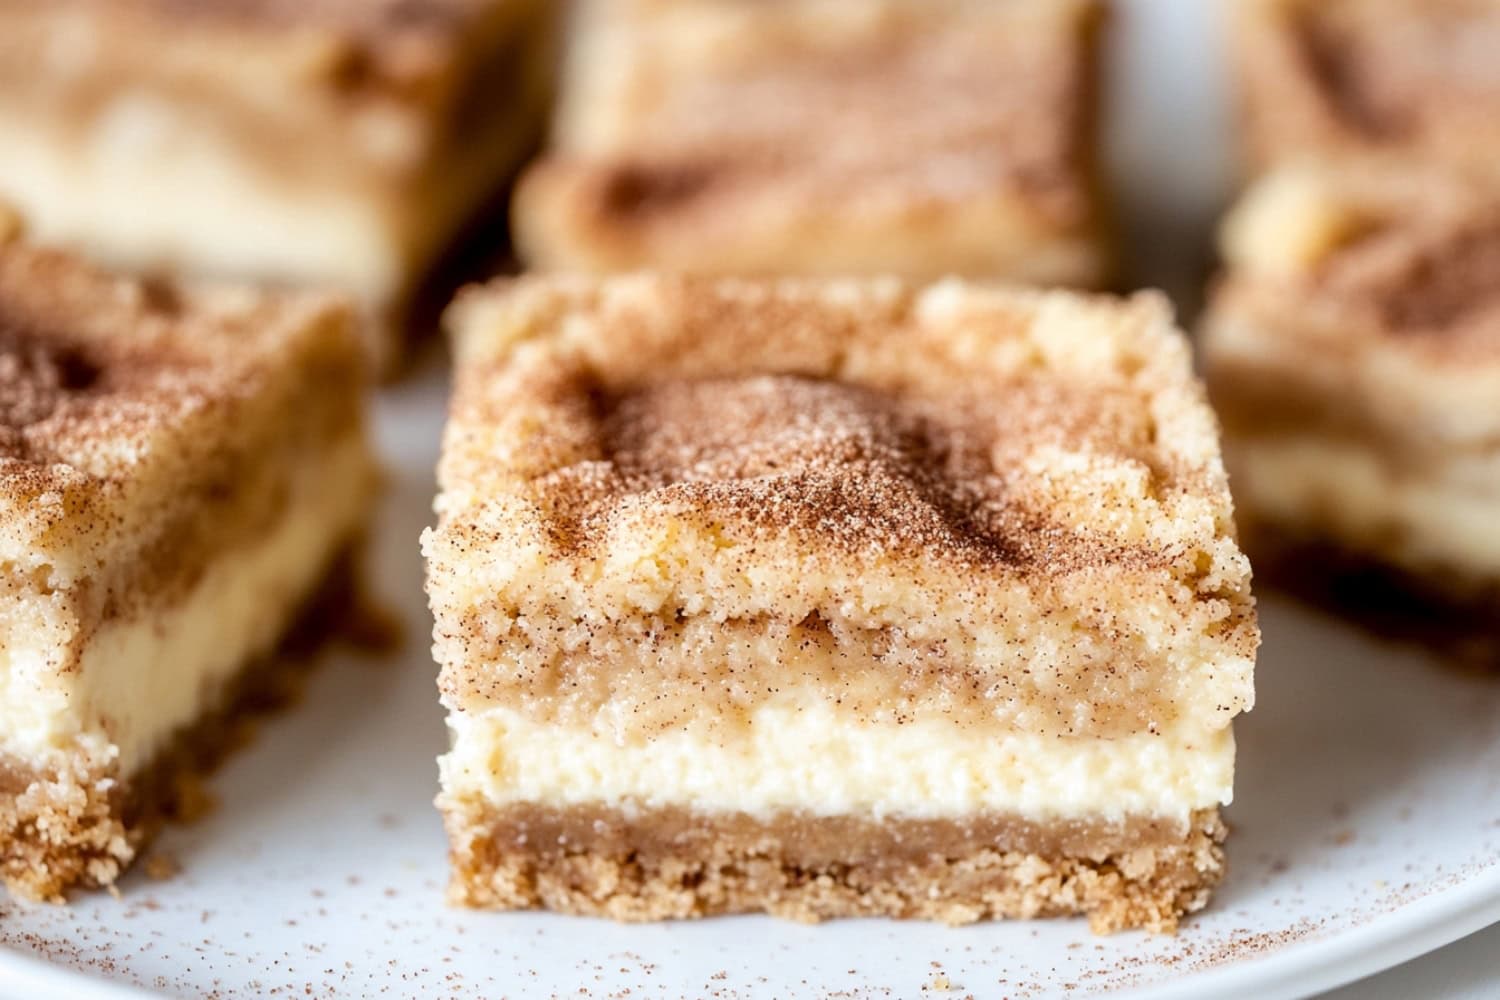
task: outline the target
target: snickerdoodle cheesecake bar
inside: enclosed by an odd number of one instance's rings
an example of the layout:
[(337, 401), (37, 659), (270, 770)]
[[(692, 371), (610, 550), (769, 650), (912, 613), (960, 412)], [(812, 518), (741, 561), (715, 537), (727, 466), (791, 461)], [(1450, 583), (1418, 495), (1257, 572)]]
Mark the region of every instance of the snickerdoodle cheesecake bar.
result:
[(1500, 410), (1500, 194), (1492, 186), (1439, 169), (1366, 164), (1359, 166), (1282, 168), (1257, 183), (1227, 220), (1223, 236), (1226, 273), (1214, 297), (1203, 344), (1210, 389), (1225, 426), (1226, 449), (1238, 502), (1258, 551), (1289, 568), (1292, 579), (1352, 583), (1376, 569), (1409, 596), (1424, 595), (1461, 610), (1466, 627), (1491, 630), (1500, 586)]
[(437, 524), (424, 538), (441, 692), (451, 731), (439, 802), (451, 841), (451, 900), (478, 908), (542, 908), (636, 920), (761, 910), (802, 920), (875, 914), (949, 921), (1087, 913), (1096, 929), (1167, 928), (1204, 904), (1222, 872), (1220, 808), (1233, 794), (1233, 717), (1250, 707), (1257, 631), (1248, 564), (1236, 544), (1216, 427), (1164, 301), (1151, 294), (1120, 300), (943, 281), (529, 277), (468, 291), (449, 311), (458, 371), (441, 464)]
[(383, 359), (395, 353), (415, 288), (486, 201), (499, 202), (509, 177), (542, 128), (554, 72), (556, 3), (538, 0), (0, 0), (0, 197), (14, 202), (38, 240), (69, 245), (114, 265), (135, 270), (335, 287), (357, 298), (370, 323), (372, 346)]
[(1235, 0), (1231, 8), (1249, 156), (1260, 166), (1279, 160), (1374, 155), (1436, 160), (1493, 173), (1500, 146), (1500, 6), (1490, 0)]
[(183, 782), (227, 749), (239, 711), (293, 666), (273, 655), (280, 641), (319, 596), (337, 597), (371, 499), (373, 467), (363, 428), (364, 360), (348, 308), (320, 297), (269, 298), (230, 289), (194, 291), (106, 276), (60, 254), (0, 241), (0, 877), (15, 895), (56, 901), (71, 887), (113, 884), (164, 816), (174, 811)]
[(646, 268), (696, 272), (895, 273), (929, 278), (958, 273), (1050, 285), (1098, 286), (1108, 281), (1111, 268), (1098, 164), (1096, 113), (1102, 12), (1095, 0), (783, 0), (585, 0), (578, 13), (549, 154), (525, 174), (513, 206), (518, 253), (533, 268), (601, 272)]

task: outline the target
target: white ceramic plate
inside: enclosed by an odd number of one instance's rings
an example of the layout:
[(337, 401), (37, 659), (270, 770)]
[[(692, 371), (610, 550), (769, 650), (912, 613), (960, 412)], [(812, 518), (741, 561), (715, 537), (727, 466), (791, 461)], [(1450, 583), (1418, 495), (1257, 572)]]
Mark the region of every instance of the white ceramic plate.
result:
[[(300, 708), (265, 725), (257, 742), (230, 762), (215, 783), (220, 807), (199, 824), (166, 832), (157, 850), (182, 868), (163, 882), (135, 872), (122, 882), (120, 898), (86, 894), (67, 909), (5, 903), (0, 911), (0, 994), (123, 997), (139, 989), (192, 996), (308, 995), (656, 997), (908, 997), (923, 994), (1029, 997), (1122, 991), (1159, 997), (1286, 997), (1308, 994), (1388, 967), (1500, 919), (1500, 686), (1450, 674), (1414, 651), (1388, 647), (1290, 604), (1265, 599), (1258, 708), (1240, 724), (1241, 761), (1228, 878), (1211, 907), (1174, 938), (1092, 937), (1080, 921), (994, 924), (960, 928), (850, 920), (813, 928), (751, 917), (631, 927), (541, 914), (474, 914), (443, 907), (444, 841), (431, 800), (445, 738), (428, 655), (416, 536), (428, 519), (443, 389), (437, 367), (382, 400), (379, 435), (394, 474), (379, 533), (380, 585), (409, 621), (409, 646), (396, 662), (335, 661), (316, 676)], [(1207, 5), (1197, 0), (1142, 0), (1122, 11), (1116, 155), (1131, 190), (1129, 225), (1147, 255), (1140, 270), (1180, 290), (1193, 287), (1203, 219), (1219, 207), (1228, 159)]]

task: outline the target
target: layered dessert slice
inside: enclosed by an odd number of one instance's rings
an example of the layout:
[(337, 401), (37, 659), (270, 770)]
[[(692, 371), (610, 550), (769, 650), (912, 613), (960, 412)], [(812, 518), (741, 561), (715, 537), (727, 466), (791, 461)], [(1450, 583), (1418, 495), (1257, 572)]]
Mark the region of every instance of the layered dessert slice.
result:
[(1247, 564), (1237, 547), (1215, 425), (1162, 299), (1108, 300), (950, 282), (924, 287), (883, 280), (533, 277), (468, 292), (451, 310), (458, 376), (440, 471), (439, 522), (423, 540), (452, 749), (442, 760), (440, 805), (451, 841), (453, 902), (484, 908), (540, 907), (633, 920), (761, 910), (798, 919), (877, 914), (949, 921), (1087, 913), (1097, 929), (1168, 928), (1204, 904), (1222, 871), (1220, 808), (1232, 796), (1232, 717), (1250, 706), (1257, 634)]
[(0, 696), (0, 875), (14, 894), (59, 901), (70, 886), (111, 885), (176, 801), (185, 781), (227, 747), (238, 711), (293, 666), (271, 654), (311, 602), (340, 583), (372, 494), (372, 464), (363, 429), (364, 363), (347, 308), (315, 298), (269, 299), (231, 290), (184, 292), (167, 285), (112, 279), (62, 256), (12, 244), (0, 246)]
[(1311, 154), (1356, 155), (1373, 153), (1435, 159), (1492, 171), (1500, 149), (1500, 33), (1500, 7), (1490, 0), (1242, 0), (1233, 6), (1250, 157), (1259, 163)]
[[(1486, 611), (1464, 614), (1465, 630), (1493, 627), (1496, 585), (1500, 583), (1500, 537), (1494, 525), (1500, 501), (1500, 323), (1500, 192), (1434, 169), (1347, 167), (1281, 169), (1261, 181), (1227, 220), (1224, 239), (1227, 273), (1213, 300), (1204, 343), (1211, 390), (1225, 427), (1235, 493), (1267, 568), (1291, 556), (1289, 579), (1341, 584), (1398, 582), (1408, 595), (1419, 592), (1465, 607), (1478, 600)], [(1379, 566), (1387, 580), (1370, 576)]]
[(594, 0), (581, 6), (551, 152), (525, 176), (514, 204), (515, 235), (521, 255), (532, 267), (600, 272), (648, 267), (676, 271), (947, 274), (994, 276), (1038, 284), (1100, 285), (1110, 273), (1097, 164), (1095, 114), (1100, 12), (1093, 0), (881, 0), (856, 4), (835, 0), (711, 0)]
[(379, 356), (389, 357), (415, 288), (458, 231), (488, 201), (499, 201), (509, 175), (538, 133), (551, 84), (555, 6), (547, 0), (206, 0), (190, 4), (181, 0), (0, 0), (0, 197), (14, 201), (37, 239), (71, 245), (119, 266), (151, 273), (165, 271), (339, 287), (364, 305)]

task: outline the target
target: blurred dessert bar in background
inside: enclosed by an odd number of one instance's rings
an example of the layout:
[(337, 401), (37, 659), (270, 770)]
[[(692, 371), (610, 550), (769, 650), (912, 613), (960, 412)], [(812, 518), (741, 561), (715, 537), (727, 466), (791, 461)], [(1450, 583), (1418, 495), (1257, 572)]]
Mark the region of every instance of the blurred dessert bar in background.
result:
[(333, 287), (351, 294), (365, 313), (378, 360), (395, 356), (413, 291), (476, 211), (500, 200), (511, 173), (540, 134), (552, 83), (554, 2), (535, 0), (0, 0), (0, 197), (14, 202), (36, 240), (66, 245), (124, 269)]
[(1470, 624), (1490, 629), (1500, 590), (1500, 277), (1500, 191), (1442, 169), (1367, 163), (1324, 168), (1287, 166), (1260, 179), (1226, 223), (1223, 240), (1228, 271), (1214, 294), (1203, 343), (1211, 394), (1224, 423), (1235, 496), (1258, 562), (1262, 553), (1314, 555), (1288, 564), (1290, 578), (1356, 576), (1345, 571), (1382, 567), (1408, 589), (1463, 608), (1484, 605)]
[(111, 278), (61, 253), (0, 244), (0, 649), (0, 876), (14, 894), (58, 901), (71, 885), (111, 885), (163, 817), (177, 810), (185, 784), (238, 739), (237, 717), (306, 660), (278, 658), (275, 650), (301, 618), (313, 639), (351, 587), (350, 563), (373, 493), (374, 467), (364, 428), (365, 360), (348, 308), (321, 294), (274, 297), (231, 289), (182, 290), (169, 284)]
[(1257, 629), (1247, 561), (1237, 548), (1215, 423), (1164, 300), (1017, 291), (951, 280), (928, 287), (876, 280), (529, 277), (465, 293), (451, 311), (458, 379), (440, 470), (439, 524), (424, 538), (442, 693), (453, 742), (440, 767), (455, 903), (504, 909), (538, 907), (638, 921), (762, 910), (797, 919), (882, 915), (952, 921), (1088, 913), (1095, 929), (1168, 928), (1204, 904), (1222, 872), (1220, 808), (1233, 794), (1233, 717), (1250, 707)]
[(1112, 268), (1097, 150), (1098, 82), (1102, 9), (1092, 0), (876, 0), (854, 4), (842, 0), (585, 0), (568, 53), (550, 152), (523, 177), (514, 205), (513, 229), (520, 257), (532, 268), (597, 272), (649, 268), (677, 271), (946, 274), (988, 276), (1036, 284), (1099, 286), (1111, 281)]
[(1500, 162), (1500, 5), (1491, 0), (1236, 0), (1231, 4), (1242, 83), (1242, 102), (1248, 129), (1246, 140), (1251, 161), (1261, 165), (1290, 157), (1390, 154), (1440, 160), (1495, 173)]

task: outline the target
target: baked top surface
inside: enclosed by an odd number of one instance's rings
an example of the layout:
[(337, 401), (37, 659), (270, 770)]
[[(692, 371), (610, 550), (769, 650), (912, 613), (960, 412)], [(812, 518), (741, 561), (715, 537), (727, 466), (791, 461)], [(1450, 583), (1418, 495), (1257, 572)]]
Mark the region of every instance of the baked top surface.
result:
[(1022, 193), (1037, 216), (1065, 225), (1088, 220), (1094, 212), (1088, 180), (1092, 31), (1098, 9), (1090, 2), (977, 4), (963, 0), (922, 3), (900, 0), (854, 5), (817, 0), (768, 4), (730, 0), (706, 3), (635, 1), (586, 5), (565, 84), (553, 163), (560, 168), (580, 166), (591, 175), (584, 193), (602, 217), (636, 225), (689, 210), (698, 202), (730, 204), (772, 185), (788, 199), (812, 204), (820, 196), (877, 206), (895, 200), (942, 201), (1006, 191)]
[[(732, 523), (752, 536), (793, 533), (829, 550), (831, 559), (867, 551), (918, 553), (973, 567), (1005, 566), (1022, 572), (1122, 557), (1128, 553), (1083, 544), (1058, 546), (1034, 525), (1035, 511), (1010, 499), (989, 455), (1040, 428), (1013, 425), (997, 436), (983, 400), (963, 391), (944, 401), (913, 399), (819, 377), (773, 374), (680, 380), (604, 394), (590, 376), (582, 373), (573, 388), (596, 405), (592, 421), (580, 428), (602, 463), (566, 461), (533, 481), (550, 536), (561, 552), (589, 556), (640, 503), (677, 516), (705, 516)], [(1117, 399), (1086, 400), (1032, 386), (1017, 386), (1014, 392), (1052, 410), (1053, 428), (1076, 443), (1117, 433), (1125, 448), (1139, 448), (1149, 432), (1144, 415), (1128, 412)]]
[[(527, 279), (468, 293), (454, 311), (460, 370), (444, 475), (445, 486), (513, 496), (520, 505), (490, 504), (475, 493), (475, 516), (529, 521), (561, 557), (594, 557), (597, 544), (634, 517), (707, 517), (750, 538), (791, 535), (835, 560), (901, 553), (997, 572), (1032, 574), (1071, 572), (1101, 564), (1171, 562), (1176, 535), (1165, 511), (1176, 497), (1225, 504), (1212, 424), (1186, 368), (1186, 351), (1159, 299), (1143, 296), (1125, 304), (952, 284), (915, 288), (895, 283), (748, 282), (632, 277), (603, 282)], [(1125, 535), (1154, 533), (1161, 544), (1133, 544)], [(1095, 530), (1112, 522), (1131, 524), (1128, 531)]]
[(969, 284), (625, 276), (607, 279), (527, 277), (466, 292), (450, 311), (457, 377), (439, 475), (438, 524), (423, 539), (445, 705), (519, 704), (534, 719), (602, 726), (628, 741), (688, 725), (734, 734), (785, 691), (836, 704), (845, 718), (895, 725), (908, 718), (939, 717), (954, 726), (1084, 735), (1166, 731), (1183, 723), (1219, 729), (1249, 704), (1257, 633), (1247, 564), (1236, 546), (1215, 422), (1189, 369), (1187, 347), (1158, 296), (1120, 300)]
[[(134, 87), (163, 91), (174, 102), (209, 102), (230, 118), (299, 120), (310, 116), (327, 123), (324, 130), (348, 129), (353, 113), (367, 103), (388, 117), (401, 108), (432, 116), (467, 112), (472, 77), (487, 68), (478, 64), (487, 57), (503, 65), (519, 61), (519, 45), (546, 46), (536, 27), (545, 22), (546, 0), (179, 0), (0, 0), (0, 50), (7, 58), (0, 70), (0, 93), (19, 101), (21, 108), (40, 100), (47, 115), (65, 120), (91, 110), (103, 98)], [(351, 131), (348, 143), (400, 148), (400, 128), (387, 119)]]
[(146, 458), (152, 435), (187, 416), (211, 409), (215, 399), (252, 392), (277, 366), (280, 355), (293, 342), (308, 336), (307, 327), (340, 311), (336, 300), (309, 296), (281, 299), (232, 290), (196, 294), (168, 283), (111, 277), (60, 253), (0, 244), (0, 450), (11, 478), (29, 467), (43, 473), (59, 465), (101, 480), (125, 474)]
[[(0, 509), (5, 510), (0, 546), (24, 552), (86, 536), (101, 546), (149, 522), (162, 523), (183, 506), (209, 502), (200, 490), (183, 488), (213, 476), (216, 463), (250, 434), (259, 433), (268, 415), (247, 412), (245, 402), (321, 370), (338, 375), (330, 385), (345, 384), (358, 363), (345, 308), (335, 300), (312, 295), (280, 298), (231, 289), (188, 291), (166, 283), (114, 278), (63, 254), (0, 242)], [(293, 413), (280, 417), (295, 427)]]
[(1226, 223), (1223, 241), (1229, 270), (1220, 301), (1268, 320), (1267, 335), (1334, 349), (1389, 352), (1460, 377), (1500, 367), (1500, 197), (1486, 184), (1439, 167), (1415, 168), (1376, 161), (1289, 166), (1274, 172), (1253, 187)]
[(1488, 0), (1256, 0), (1242, 5), (1243, 53), (1250, 62), (1252, 111), (1270, 128), (1273, 153), (1304, 153), (1309, 139), (1322, 145), (1419, 150), (1482, 166), (1491, 161), (1500, 135), (1495, 111), (1500, 107), (1500, 70), (1492, 56), (1500, 42), (1500, 8)]
[[(59, 7), (113, 17), (126, 16), (191, 25), (221, 25), (234, 28), (270, 30), (331, 29), (368, 42), (395, 42), (403, 39), (452, 37), (490, 11), (516, 5), (520, 0), (60, 0)], [(28, 0), (0, 0), (0, 15), (9, 7), (23, 8)]]

